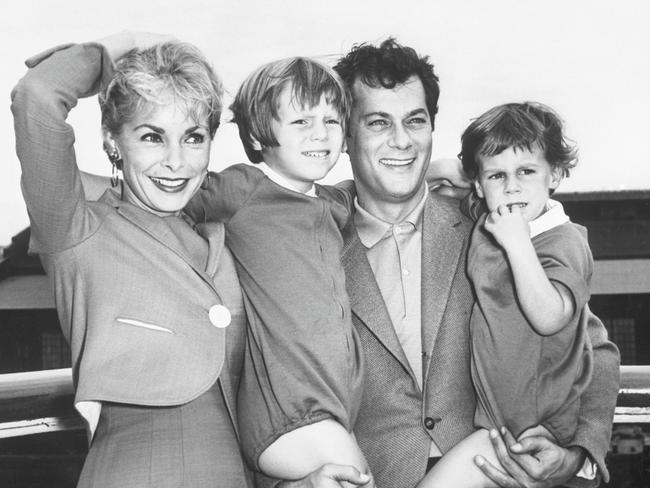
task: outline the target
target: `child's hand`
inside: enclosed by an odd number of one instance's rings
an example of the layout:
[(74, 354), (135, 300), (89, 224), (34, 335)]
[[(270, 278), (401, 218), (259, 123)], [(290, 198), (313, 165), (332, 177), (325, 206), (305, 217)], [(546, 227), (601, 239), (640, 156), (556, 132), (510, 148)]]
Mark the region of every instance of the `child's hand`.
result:
[(526, 241), (530, 241), (530, 232), (528, 223), (523, 217), (520, 207), (516, 206), (499, 205), (495, 211), (489, 213), (486, 219), (484, 226), (486, 230), (492, 234), (500, 246), (507, 252)]
[(435, 189), (440, 193), (459, 199), (463, 199), (472, 188), (472, 182), (463, 171), (461, 162), (456, 158), (445, 158), (431, 161), (425, 177), (430, 188)]

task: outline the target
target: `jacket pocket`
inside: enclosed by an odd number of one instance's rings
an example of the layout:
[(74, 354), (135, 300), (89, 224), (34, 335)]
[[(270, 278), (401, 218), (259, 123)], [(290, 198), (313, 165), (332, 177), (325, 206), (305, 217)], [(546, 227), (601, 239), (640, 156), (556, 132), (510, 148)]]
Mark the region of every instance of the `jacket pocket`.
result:
[(144, 328), (165, 333), (174, 334), (174, 331), (164, 327), (154, 324), (144, 322), (139, 320), (119, 317), (117, 317), (116, 320), (118, 322), (127, 325)]

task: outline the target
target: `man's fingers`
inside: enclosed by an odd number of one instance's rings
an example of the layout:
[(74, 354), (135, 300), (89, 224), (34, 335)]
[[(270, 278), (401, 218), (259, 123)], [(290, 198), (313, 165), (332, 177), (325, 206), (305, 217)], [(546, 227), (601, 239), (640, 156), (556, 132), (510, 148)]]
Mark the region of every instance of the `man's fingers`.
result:
[(486, 459), (481, 456), (477, 456), (473, 459), (476, 465), (486, 476), (500, 487), (503, 488), (521, 488), (521, 486), (518, 482), (489, 463)]
[(515, 444), (517, 444), (517, 441), (512, 434), (507, 428), (503, 427), (501, 429), (501, 434), (504, 441), (508, 448), (512, 449)]
[(535, 453), (541, 451), (549, 441), (545, 438), (540, 436), (533, 436), (529, 437), (526, 437), (517, 442), (513, 445), (510, 446), (511, 451), (520, 454), (528, 453), (529, 454)]
[[(504, 469), (515, 479), (520, 479), (527, 474), (520, 465), (521, 457), (529, 455), (511, 455), (502, 436), (495, 429), (490, 432), (490, 438), (496, 454)], [(511, 435), (508, 437), (509, 441), (509, 446), (517, 442)], [(507, 430), (506, 434), (510, 434)]]

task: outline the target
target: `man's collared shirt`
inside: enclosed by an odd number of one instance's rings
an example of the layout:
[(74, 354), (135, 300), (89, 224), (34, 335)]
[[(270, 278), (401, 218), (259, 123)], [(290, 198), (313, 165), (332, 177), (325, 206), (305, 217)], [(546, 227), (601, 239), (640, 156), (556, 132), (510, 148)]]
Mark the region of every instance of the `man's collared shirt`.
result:
[[(388, 223), (372, 215), (360, 206), (356, 198), (354, 202), (355, 207), (354, 222), (362, 244), (366, 247), (367, 256), (396, 332), (397, 336), (421, 390), (423, 382), (422, 355), (421, 284), (422, 229), (424, 205), (430, 191), (426, 186), (423, 198), (402, 222), (395, 224)], [(435, 443), (431, 441), (429, 457), (438, 457), (443, 455)]]
[(360, 206), (356, 198), (354, 203), (356, 211), (354, 215), (355, 225), (362, 243), (367, 251), (367, 256), (402, 348), (421, 389), (423, 377), (422, 366), (421, 299), (421, 266), (422, 220), (424, 205), (428, 192), (427, 188), (422, 199), (412, 211), (399, 223), (391, 224), (372, 215)]

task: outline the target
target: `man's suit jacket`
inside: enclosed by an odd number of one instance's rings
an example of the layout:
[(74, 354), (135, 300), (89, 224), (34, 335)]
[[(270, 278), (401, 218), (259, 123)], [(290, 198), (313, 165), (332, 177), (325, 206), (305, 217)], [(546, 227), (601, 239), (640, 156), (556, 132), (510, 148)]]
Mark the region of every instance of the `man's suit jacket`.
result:
[[(466, 253), (472, 221), (460, 213), (458, 201), (432, 192), (424, 207), (422, 237), (422, 313), (423, 387), (421, 391), (399, 343), (366, 255), (351, 219), (344, 232), (345, 243), (342, 257), (353, 314), (353, 322), (359, 333), (366, 358), (366, 379), (360, 411), (354, 431), (379, 487), (412, 488), (424, 476), (432, 440), (444, 453), (473, 431), (473, 418), (476, 402), (470, 375), (469, 320), (474, 297), (466, 274)], [(584, 394), (578, 428), (573, 444), (585, 447), (602, 472), (606, 473), (604, 458), (608, 448), (618, 383), (618, 353), (614, 345), (608, 341), (605, 329), (593, 314), (590, 319), (589, 331), (594, 350), (595, 366), (593, 383)]]
[(423, 213), (422, 242), (422, 327), (423, 361), (423, 392), (420, 388), (401, 347), (362, 245), (351, 221), (344, 232), (345, 245), (342, 257), (353, 314), (353, 322), (359, 333), (366, 358), (366, 380), (359, 416), (354, 430), (360, 447), (366, 456), (379, 487), (412, 487), (424, 476), (431, 439), (445, 452), (473, 431), (472, 421), (475, 407), (475, 397), (470, 379), (469, 338), (469, 318), (473, 302), (472, 294), (465, 270), (466, 249), (472, 222), (460, 213), (457, 200), (432, 193), (426, 201)]

